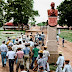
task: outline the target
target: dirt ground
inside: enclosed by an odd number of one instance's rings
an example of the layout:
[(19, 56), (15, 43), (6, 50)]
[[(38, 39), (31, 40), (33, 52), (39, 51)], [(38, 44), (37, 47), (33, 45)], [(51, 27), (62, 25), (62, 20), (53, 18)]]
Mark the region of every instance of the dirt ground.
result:
[[(59, 39), (58, 51), (62, 51), (65, 58), (65, 59), (69, 59), (70, 60), (70, 63), (72, 65), (72, 43), (68, 41), (65, 41), (65, 47), (62, 47), (62, 39), (61, 38)], [(46, 29), (42, 29), (41, 31), (39, 27), (36, 27), (35, 28), (33, 27), (31, 28), (31, 31), (27, 31), (26, 34), (28, 34), (29, 35), (30, 33), (33, 32), (33, 35), (35, 35), (37, 30), (40, 34), (42, 31), (45, 33), (46, 37), (47, 38), (47, 32), (46, 32)], [(9, 67), (8, 67), (8, 60), (6, 65), (6, 67), (2, 67), (1, 57), (0, 57), (0, 72), (9, 72)], [(16, 64), (14, 64), (14, 72), (17, 72), (15, 70), (16, 69)], [(33, 72), (31, 69), (30, 72)], [(19, 71), (20, 72), (20, 70)], [(32, 29), (33, 29), (33, 30)], [(38, 30), (39, 30), (39, 31)], [(0, 55), (1, 56), (1, 55)]]

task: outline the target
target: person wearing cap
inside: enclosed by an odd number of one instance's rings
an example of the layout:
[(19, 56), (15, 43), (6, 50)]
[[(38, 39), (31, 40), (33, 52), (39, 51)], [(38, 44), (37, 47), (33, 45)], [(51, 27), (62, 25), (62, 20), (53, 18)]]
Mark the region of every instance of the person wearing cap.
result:
[(72, 72), (72, 69), (70, 63), (69, 65), (70, 60), (65, 60), (65, 65), (63, 69), (63, 72)]
[(48, 50), (47, 51), (47, 46), (44, 46), (43, 57), (46, 58), (47, 58), (47, 69), (45, 69), (49, 72), (50, 70), (48, 60), (49, 62), (50, 54)]
[(36, 66), (32, 69), (35, 70), (38, 66), (38, 70), (39, 72), (39, 67), (42, 66), (43, 66), (44, 71), (46, 69), (47, 59), (48, 58), (43, 58), (43, 51), (41, 49), (39, 52), (39, 60), (38, 58)]
[(18, 39), (17, 37), (14, 43), (14, 44), (18, 44), (19, 42), (18, 43)]
[(15, 57), (16, 55), (14, 51), (13, 52), (11, 47), (9, 47), (9, 51), (7, 52), (6, 56), (9, 60), (9, 71), (12, 72), (14, 71), (14, 63)]
[(26, 69), (29, 69), (29, 64), (28, 65), (26, 63), (28, 62), (29, 63), (29, 59), (30, 49), (28, 46), (31, 44), (27, 43), (25, 44), (25, 48), (23, 49), (24, 53), (24, 65)]
[(56, 63), (57, 67), (56, 72), (62, 72), (62, 69), (64, 65), (64, 56), (62, 54), (62, 50), (61, 52), (60, 50), (58, 59)]
[(12, 38), (13, 45), (14, 44), (16, 37), (14, 35)]
[(20, 46), (17, 50), (16, 57), (17, 61), (16, 72), (18, 72), (19, 66), (22, 65), (23, 65), (23, 64), (24, 52), (22, 51), (21, 50)]
[(33, 66), (34, 62), (36, 59), (37, 58), (39, 49), (36, 47), (38, 45), (36, 42), (34, 45), (35, 47), (34, 47), (32, 51), (33, 53), (32, 61), (31, 65), (31, 69), (33, 69)]
[(7, 44), (7, 47), (9, 43), (12, 42), (10, 37), (6, 44)]
[(2, 63), (3, 68), (6, 64), (6, 56), (8, 49), (6, 45), (5, 46), (5, 41), (3, 41), (1, 46), (0, 47), (1, 54), (2, 62)]

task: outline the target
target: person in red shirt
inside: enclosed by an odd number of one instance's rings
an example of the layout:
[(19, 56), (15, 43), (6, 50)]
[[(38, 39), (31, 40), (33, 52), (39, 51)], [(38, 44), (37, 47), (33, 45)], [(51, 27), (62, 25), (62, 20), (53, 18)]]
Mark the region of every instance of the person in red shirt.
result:
[(23, 65), (23, 63), (24, 53), (25, 52), (21, 51), (21, 48), (16, 49), (18, 50), (16, 54), (16, 58), (18, 59), (17, 63), (16, 72), (18, 72), (19, 66), (22, 65)]

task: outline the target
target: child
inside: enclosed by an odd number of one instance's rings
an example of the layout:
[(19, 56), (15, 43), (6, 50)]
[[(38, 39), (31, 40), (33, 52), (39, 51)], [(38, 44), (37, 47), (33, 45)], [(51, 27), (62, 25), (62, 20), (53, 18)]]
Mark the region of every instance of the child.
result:
[(69, 60), (65, 60), (65, 65), (63, 71), (64, 72), (72, 72), (71, 65), (69, 63), (70, 61)]
[(57, 41), (58, 46), (59, 44), (59, 37), (58, 33), (56, 37)]
[(62, 43), (63, 48), (64, 46), (64, 38), (63, 36)]

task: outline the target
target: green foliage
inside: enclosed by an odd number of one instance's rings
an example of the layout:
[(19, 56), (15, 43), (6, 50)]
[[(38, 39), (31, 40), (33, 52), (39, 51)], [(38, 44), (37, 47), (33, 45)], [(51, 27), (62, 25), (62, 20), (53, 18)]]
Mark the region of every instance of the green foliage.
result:
[(3, 7), (5, 3), (4, 0), (0, 0), (0, 28), (3, 24), (3, 18), (4, 20), (3, 13)]
[(7, 2), (6, 5), (4, 7), (5, 13), (6, 11), (5, 18), (7, 22), (11, 20), (13, 18), (14, 18), (14, 22), (13, 20), (14, 24), (20, 24), (18, 23), (22, 24), (26, 24), (25, 25), (28, 23), (29, 19), (33, 19), (35, 15), (36, 17), (38, 15), (38, 11), (33, 10), (33, 0), (7, 0), (8, 4)]
[(47, 22), (42, 22), (37, 24), (39, 26), (46, 26), (47, 24)]
[(61, 32), (60, 37), (63, 38), (64, 36), (65, 40), (67, 40), (71, 42), (72, 42), (72, 31), (70, 30), (61, 30)]
[(59, 22), (58, 20), (59, 25), (64, 26), (62, 25), (66, 25), (69, 26), (67, 27), (72, 26), (72, 0), (66, 0), (62, 2), (57, 8), (59, 12)]

